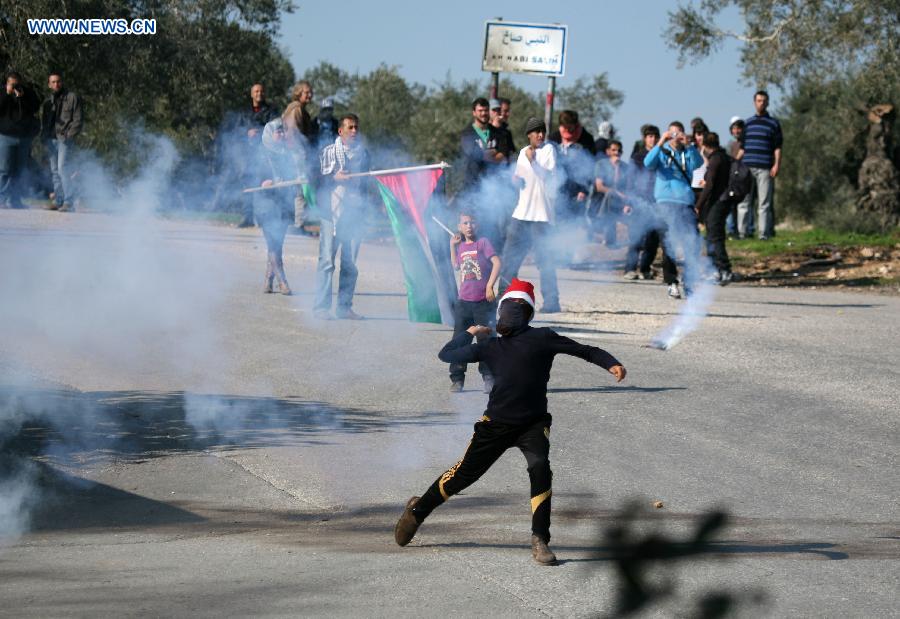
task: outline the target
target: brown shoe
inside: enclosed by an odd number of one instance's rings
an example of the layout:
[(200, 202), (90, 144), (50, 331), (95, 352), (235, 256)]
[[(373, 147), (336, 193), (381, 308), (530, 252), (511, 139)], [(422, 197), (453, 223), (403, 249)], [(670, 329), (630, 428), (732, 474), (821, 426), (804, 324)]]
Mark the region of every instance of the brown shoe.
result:
[(412, 509), (416, 504), (420, 497), (414, 496), (408, 500), (404, 511), (396, 525), (394, 533), (396, 543), (401, 546), (405, 546), (412, 540), (420, 525), (412, 511)]
[(282, 295), (288, 296), (292, 296), (292, 291), (287, 282), (283, 280), (279, 286), (279, 290)]
[(557, 565), (557, 559), (555, 554), (550, 550), (546, 541), (536, 535), (532, 535), (531, 539), (532, 553), (533, 559), (539, 564), (545, 566), (553, 566)]

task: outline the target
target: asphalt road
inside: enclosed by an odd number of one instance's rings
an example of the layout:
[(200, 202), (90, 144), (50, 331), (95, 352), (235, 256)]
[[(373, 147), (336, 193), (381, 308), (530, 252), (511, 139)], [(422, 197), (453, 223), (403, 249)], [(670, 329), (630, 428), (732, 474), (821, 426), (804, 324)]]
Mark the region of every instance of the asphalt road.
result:
[[(7, 532), (0, 550), (0, 616), (586, 616), (612, 612), (620, 602), (622, 564), (609, 535), (617, 527), (632, 540), (651, 535), (677, 542), (664, 548), (671, 554), (686, 552), (704, 514), (720, 508), (729, 519), (689, 558), (636, 564), (637, 579), (651, 588), (669, 586), (669, 594), (643, 607), (648, 616), (692, 615), (711, 591), (730, 597), (740, 616), (882, 617), (899, 615), (900, 533), (898, 454), (900, 298), (870, 294), (731, 286), (721, 290), (697, 330), (668, 352), (644, 347), (681, 309), (657, 282), (623, 282), (614, 274), (561, 270), (562, 314), (537, 317), (537, 323), (610, 351), (626, 365), (630, 376), (619, 386), (600, 369), (573, 358), (557, 359), (550, 388), (554, 523), (552, 544), (562, 565), (543, 568), (530, 561), (528, 480), (523, 457), (510, 451), (483, 479), (434, 513), (408, 548), (396, 547), (391, 531), (407, 497), (420, 493), (461, 455), (487, 399), (472, 367), (464, 394), (450, 395), (447, 368), (435, 355), (450, 333), (443, 326), (409, 324), (398, 254), (392, 246), (363, 245), (356, 307), (366, 321), (314, 321), (311, 310), (317, 241), (290, 236), (285, 264), (296, 296), (263, 295), (264, 245), (258, 231), (99, 214), (1, 211), (0, 221), (0, 524)], [(641, 509), (632, 518), (622, 512), (631, 501)]]

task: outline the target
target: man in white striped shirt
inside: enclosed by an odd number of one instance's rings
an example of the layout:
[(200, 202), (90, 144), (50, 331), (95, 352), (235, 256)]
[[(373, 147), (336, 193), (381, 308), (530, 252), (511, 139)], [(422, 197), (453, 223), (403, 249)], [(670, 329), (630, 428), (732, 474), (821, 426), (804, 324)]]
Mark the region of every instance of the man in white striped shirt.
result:
[(362, 318), (351, 309), (358, 273), (356, 262), (366, 219), (364, 189), (365, 177), (356, 177), (351, 175), (369, 170), (369, 154), (361, 144), (358, 116), (348, 113), (340, 119), (336, 142), (325, 147), (320, 156), (320, 166), (321, 178), (317, 194), (318, 209), (321, 217), (319, 251), (316, 280), (316, 296), (313, 314), (320, 319), (331, 319), (333, 276), (336, 266), (337, 252), (341, 251), (336, 317), (343, 319), (358, 320)]

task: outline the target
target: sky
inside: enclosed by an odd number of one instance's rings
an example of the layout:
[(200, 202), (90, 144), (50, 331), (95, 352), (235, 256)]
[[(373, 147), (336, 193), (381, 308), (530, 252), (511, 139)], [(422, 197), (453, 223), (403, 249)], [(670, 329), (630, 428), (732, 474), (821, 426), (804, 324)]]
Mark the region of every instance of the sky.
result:
[[(298, 75), (323, 60), (349, 71), (366, 73), (380, 64), (397, 65), (403, 78), (432, 87), (449, 73), (454, 80), (483, 79), (487, 85), (490, 74), (481, 70), (485, 22), (501, 16), (506, 22), (565, 23), (569, 29), (565, 75), (557, 80), (557, 88), (571, 85), (577, 77), (607, 72), (610, 85), (624, 93), (625, 101), (610, 119), (623, 139), (638, 139), (640, 126), (649, 121), (662, 127), (677, 119), (688, 125), (693, 116), (701, 116), (712, 130), (726, 136), (731, 116), (747, 117), (753, 114), (752, 96), (756, 88), (742, 82), (738, 45), (729, 42), (702, 63), (677, 68), (677, 53), (667, 47), (662, 35), (667, 28), (667, 14), (677, 3), (660, 0), (631, 0), (627, 2), (581, 1), (496, 0), (489, 4), (460, 0), (445, 6), (434, 2), (411, 2), (407, 0), (345, 1), (334, 5), (298, 2), (297, 11), (283, 17), (281, 40)], [(547, 90), (547, 77), (534, 75), (504, 74), (524, 89), (541, 94)], [(740, 15), (735, 11), (723, 15), (722, 25), (740, 31)], [(779, 101), (773, 90), (771, 106), (776, 115)]]

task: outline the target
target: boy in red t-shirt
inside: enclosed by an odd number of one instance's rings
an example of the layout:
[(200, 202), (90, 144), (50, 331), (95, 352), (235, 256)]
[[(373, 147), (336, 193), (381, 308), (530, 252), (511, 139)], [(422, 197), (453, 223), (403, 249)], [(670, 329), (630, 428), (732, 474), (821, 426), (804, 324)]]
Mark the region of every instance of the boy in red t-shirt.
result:
[[(458, 227), (459, 233), (453, 236), (450, 243), (451, 259), (454, 269), (460, 271), (459, 295), (454, 310), (454, 336), (475, 325), (494, 325), (495, 304), (495, 287), (500, 271), (501, 262), (488, 238), (478, 238), (476, 220), (471, 214), (463, 212), (459, 215)], [(464, 386), (466, 363), (450, 363), (451, 392), (461, 392)], [(490, 393), (493, 386), (493, 379), (487, 366), (479, 362), (479, 370), (483, 377), (485, 393)]]

